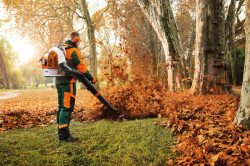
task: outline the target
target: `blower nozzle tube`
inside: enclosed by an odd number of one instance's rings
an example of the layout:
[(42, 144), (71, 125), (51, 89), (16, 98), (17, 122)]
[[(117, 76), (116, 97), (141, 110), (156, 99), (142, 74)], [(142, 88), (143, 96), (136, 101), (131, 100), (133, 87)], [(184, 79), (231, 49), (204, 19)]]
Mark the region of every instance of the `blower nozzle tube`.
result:
[(111, 106), (109, 102), (105, 99), (95, 87), (84, 75), (84, 74), (77, 70), (69, 67), (64, 61), (63, 63), (59, 64), (59, 67), (68, 75), (78, 79), (79, 81), (80, 82), (84, 84), (88, 90), (104, 104), (109, 110), (113, 112), (117, 112), (117, 110)]

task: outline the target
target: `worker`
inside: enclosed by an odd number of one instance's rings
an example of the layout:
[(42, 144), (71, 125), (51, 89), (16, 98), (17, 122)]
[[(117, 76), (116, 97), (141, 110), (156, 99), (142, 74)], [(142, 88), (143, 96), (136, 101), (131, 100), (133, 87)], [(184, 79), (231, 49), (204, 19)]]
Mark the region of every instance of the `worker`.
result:
[[(71, 115), (73, 111), (75, 103), (76, 95), (76, 78), (75, 78), (71, 76), (65, 76), (61, 77), (56, 77), (56, 81), (55, 82), (57, 90), (58, 96), (58, 103), (57, 118), (58, 128), (59, 142), (73, 142), (78, 140), (78, 138), (71, 136), (69, 129), (70, 119), (71, 121)], [(70, 35), (70, 40), (66, 41), (64, 46), (66, 51), (66, 59), (67, 65), (71, 68), (76, 69), (85, 75), (88, 80), (92, 83), (96, 83), (97, 80), (91, 74), (88, 70), (82, 59), (80, 52), (78, 48), (81, 42), (80, 35), (79, 33), (74, 31)]]

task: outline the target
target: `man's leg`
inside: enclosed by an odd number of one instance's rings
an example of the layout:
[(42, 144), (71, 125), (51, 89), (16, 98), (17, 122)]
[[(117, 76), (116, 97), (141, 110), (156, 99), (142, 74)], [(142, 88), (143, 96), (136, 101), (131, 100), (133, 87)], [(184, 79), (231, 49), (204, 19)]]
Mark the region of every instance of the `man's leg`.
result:
[(72, 137), (71, 136), (69, 130), (69, 126), (71, 118), (71, 114), (74, 108), (75, 102), (76, 87), (75, 83), (73, 84), (68, 84), (62, 85), (63, 92), (62, 96), (63, 100), (59, 118), (59, 140), (71, 141), (75, 141), (78, 140)]
[(60, 85), (56, 85), (56, 87), (58, 95), (58, 107), (57, 114), (56, 118), (58, 126), (59, 128), (59, 121), (60, 113), (62, 108), (63, 100), (62, 95), (63, 97), (62, 93), (63, 93), (61, 88)]

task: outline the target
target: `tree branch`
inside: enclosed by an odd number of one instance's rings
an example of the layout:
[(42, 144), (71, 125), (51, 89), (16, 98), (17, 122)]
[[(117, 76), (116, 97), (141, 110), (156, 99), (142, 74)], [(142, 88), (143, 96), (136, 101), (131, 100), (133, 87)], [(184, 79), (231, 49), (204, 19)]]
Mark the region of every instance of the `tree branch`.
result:
[(236, 12), (236, 16), (237, 16), (242, 12), (240, 10), (243, 5), (245, 1), (246, 0), (240, 0), (239, 5), (237, 8)]
[(74, 10), (67, 6), (65, 6), (65, 7), (77, 15), (79, 18), (86, 19), (86, 17), (84, 17), (78, 13)]
[(95, 29), (97, 25), (103, 16), (106, 11), (110, 8), (109, 4), (106, 9), (102, 12), (96, 23), (93, 25), (94, 29)]

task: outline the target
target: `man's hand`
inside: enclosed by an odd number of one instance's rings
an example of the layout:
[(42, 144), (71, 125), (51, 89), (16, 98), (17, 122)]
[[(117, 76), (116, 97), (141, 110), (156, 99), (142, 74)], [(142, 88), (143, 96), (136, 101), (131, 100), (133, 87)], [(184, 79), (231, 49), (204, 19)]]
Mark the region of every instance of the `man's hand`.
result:
[(90, 82), (93, 84), (94, 84), (98, 81), (97, 80), (96, 78), (92, 78), (94, 79)]

